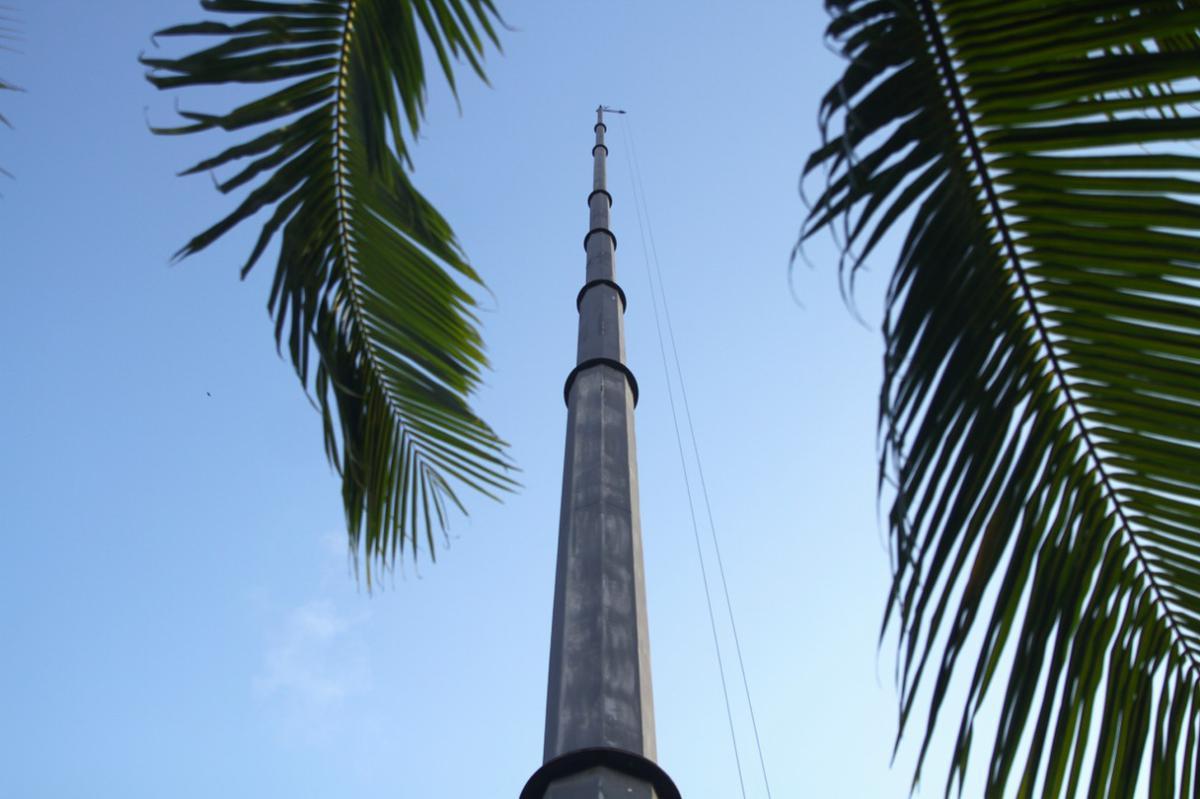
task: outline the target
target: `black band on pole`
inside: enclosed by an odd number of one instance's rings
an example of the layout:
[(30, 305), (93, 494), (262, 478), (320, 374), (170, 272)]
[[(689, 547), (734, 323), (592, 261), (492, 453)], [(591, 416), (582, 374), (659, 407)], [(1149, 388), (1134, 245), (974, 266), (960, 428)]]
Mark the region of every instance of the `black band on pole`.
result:
[(609, 151), (607, 147), (604, 143), (600, 143), (595, 145), (592, 149), (592, 156), (594, 157), (598, 148), (603, 148), (605, 153), (606, 157), (609, 155)]
[(590, 230), (585, 237), (583, 241), (583, 244), (585, 251), (589, 240), (592, 235), (598, 233), (604, 233), (608, 235), (612, 242), (614, 250), (617, 248), (617, 239), (609, 228), (599, 227)]
[(607, 131), (607, 127), (605, 123), (601, 122), (598, 122), (594, 127), (594, 131), (599, 128), (603, 127), (605, 129), (605, 133)]
[(576, 365), (571, 371), (566, 379), (564, 387), (564, 402), (569, 405), (571, 389), (578, 375), (582, 372), (594, 366), (607, 366), (622, 373), (630, 387), (635, 408), (638, 402), (639, 392), (637, 381), (631, 370), (623, 363), (617, 360), (605, 357), (598, 357), (588, 359)]
[(608, 200), (608, 204), (611, 209), (613, 202), (612, 196), (606, 189), (597, 189), (588, 194), (587, 203), (590, 207), (591, 199), (598, 194), (604, 195)]
[(650, 784), (654, 788), (657, 799), (681, 799), (680, 791), (666, 772), (654, 762), (638, 754), (629, 751), (612, 748), (597, 747), (572, 751), (546, 762), (529, 780), (520, 794), (520, 799), (544, 799), (545, 793), (552, 783), (595, 768), (606, 768)]
[(622, 288), (614, 281), (607, 279), (597, 279), (588, 282), (582, 287), (577, 296), (576, 304), (579, 311), (585, 294), (591, 289), (598, 286), (607, 286), (613, 288), (617, 293), (621, 302), (623, 313), (627, 308), (627, 300)]

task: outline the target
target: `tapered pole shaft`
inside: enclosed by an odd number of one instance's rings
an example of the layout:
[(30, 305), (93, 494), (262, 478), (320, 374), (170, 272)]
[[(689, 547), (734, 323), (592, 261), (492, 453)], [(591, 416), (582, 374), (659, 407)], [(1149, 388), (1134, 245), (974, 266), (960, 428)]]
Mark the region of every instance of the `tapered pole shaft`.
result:
[(620, 796), (624, 799), (673, 799), (679, 792), (655, 762), (655, 737), (634, 429), (637, 382), (625, 363), (624, 293), (616, 282), (615, 255), (617, 240), (610, 227), (611, 196), (607, 189), (604, 108), (597, 109), (593, 155), (593, 188), (588, 197), (589, 228), (585, 238), (586, 279), (577, 299), (579, 321), (576, 365), (567, 378), (564, 393), (568, 409), (555, 593), (554, 598), (543, 767), (531, 779), (521, 799), (597, 799)]

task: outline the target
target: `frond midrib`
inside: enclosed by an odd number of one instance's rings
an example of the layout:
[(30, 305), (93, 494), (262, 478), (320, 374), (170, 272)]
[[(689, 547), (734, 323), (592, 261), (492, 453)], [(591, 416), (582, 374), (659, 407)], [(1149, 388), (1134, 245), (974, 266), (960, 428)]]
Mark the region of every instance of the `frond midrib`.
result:
[(350, 148), (347, 118), (350, 102), (350, 66), (354, 40), (354, 23), (360, 0), (347, 0), (345, 16), (339, 47), (339, 65), (335, 81), (332, 111), (334, 166), (333, 172), (338, 242), (342, 252), (350, 311), (353, 320), (352, 333), (358, 340), (367, 361), (367, 379), (376, 384), (392, 418), (397, 421), (407, 418), (399, 407), (387, 381), (383, 377), (386, 373), (375, 343), (367, 332), (370, 328), (363, 305), (361, 278), (359, 274), (352, 234), (351, 193), (348, 159)]
[(1058, 388), (1062, 391), (1071, 420), (1093, 464), (1105, 497), (1119, 520), (1119, 527), (1132, 550), (1140, 572), (1148, 584), (1171, 632), (1173, 645), (1182, 655), (1194, 677), (1200, 681), (1200, 659), (1187, 643), (1188, 637), (1182, 630), (1173, 606), (1167, 598), (1139, 543), (1093, 440), (1062, 364), (1027, 276), (976, 132), (974, 122), (967, 108), (957, 71), (947, 45), (940, 18), (931, 0), (916, 0), (922, 16), (923, 25), (933, 45), (938, 69), (942, 75), (953, 107), (952, 111), (968, 148), (970, 158), (1002, 242), (1005, 254), (1011, 266), (1038, 340), (1046, 354), (1045, 361)]

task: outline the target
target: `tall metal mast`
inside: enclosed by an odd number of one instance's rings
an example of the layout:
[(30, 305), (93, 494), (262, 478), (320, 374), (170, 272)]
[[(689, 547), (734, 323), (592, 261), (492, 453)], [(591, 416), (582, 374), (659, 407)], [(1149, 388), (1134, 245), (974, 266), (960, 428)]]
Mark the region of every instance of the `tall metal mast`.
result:
[(550, 659), (544, 763), (526, 785), (520, 799), (679, 799), (679, 792), (665, 772), (655, 764), (655, 736), (639, 510), (634, 421), (638, 393), (637, 382), (625, 363), (624, 314), (625, 294), (615, 281), (616, 238), (608, 225), (612, 198), (606, 187), (605, 107), (600, 106), (595, 127), (593, 189), (588, 198), (590, 225), (584, 241), (587, 279), (576, 300), (579, 313), (577, 364), (568, 376), (564, 390), (568, 413)]

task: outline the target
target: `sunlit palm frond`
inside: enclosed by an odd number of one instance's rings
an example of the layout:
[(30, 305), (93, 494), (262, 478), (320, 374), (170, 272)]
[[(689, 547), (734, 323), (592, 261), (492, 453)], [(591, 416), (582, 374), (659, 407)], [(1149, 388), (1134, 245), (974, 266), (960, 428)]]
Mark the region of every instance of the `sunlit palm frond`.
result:
[(281, 242), (270, 302), (279, 344), (286, 347), (302, 382), (312, 388), (323, 415), (326, 450), (343, 476), (343, 495), (352, 548), (371, 562), (388, 563), (423, 536), (432, 556), (434, 531), (444, 529), (449, 504), (462, 508), (455, 489), (464, 485), (493, 496), (512, 487), (504, 445), (467, 402), (486, 364), (468, 285), (481, 282), (461, 252), (447, 223), (412, 185), (406, 172), (407, 144), (415, 135), (423, 114), (425, 74), (421, 58), (422, 35), (453, 86), (453, 60), (463, 56), (479, 75), (486, 41), (495, 41), (494, 10), (488, 0), (400, 0), (203, 0), (205, 10), (244, 17), (232, 22), (212, 20), (160, 30), (158, 38), (203, 37), (217, 42), (180, 58), (143, 57), (151, 83), (161, 89), (224, 84), (266, 84), (263, 96), (221, 114), (180, 111), (187, 124), (156, 132), (178, 134), (211, 130), (254, 131), (238, 143), (187, 170), (186, 174), (235, 167), (218, 185), (222, 192), (246, 191), (235, 211), (188, 242), (179, 255), (195, 254), (258, 212), (270, 211), (242, 273), (249, 272), (275, 238)]
[[(925, 716), (918, 776), (935, 726), (965, 688), (946, 792), (961, 784), (971, 752), (991, 741), (986, 777), (987, 796), (1191, 796), (1200, 793), (1200, 173), (1199, 3), (1191, 0), (1085, 2), (1081, 0), (826, 0), (833, 17), (828, 33), (851, 63), (822, 103), (821, 128), (835, 132), (811, 158), (806, 171), (824, 169), (829, 180), (812, 210), (806, 235), (829, 226), (844, 234), (850, 275), (891, 228), (903, 235), (887, 297), (885, 370), (880, 412), (883, 476), (895, 485), (890, 522), (896, 562), (888, 620), (898, 625), (902, 732)], [(986, 697), (1000, 714), (996, 729), (979, 729), (977, 713)]]

